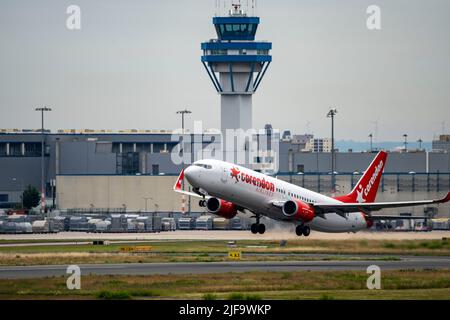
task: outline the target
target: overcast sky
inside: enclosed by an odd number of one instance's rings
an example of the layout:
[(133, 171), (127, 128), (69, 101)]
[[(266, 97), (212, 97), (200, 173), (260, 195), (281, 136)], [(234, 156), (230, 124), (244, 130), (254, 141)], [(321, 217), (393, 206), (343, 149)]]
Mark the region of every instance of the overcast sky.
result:
[[(38, 1), (2, 0), (0, 4), (0, 128), (39, 128), (40, 117), (33, 109), (46, 104), (54, 109), (47, 117), (47, 124), (52, 130), (63, 128), (126, 129), (170, 129), (180, 126), (180, 118), (174, 113), (181, 108), (188, 108), (194, 112), (187, 120), (187, 126), (192, 128), (192, 119), (202, 120), (207, 128), (219, 127), (220, 98), (215, 91), (200, 61), (200, 42), (216, 37), (211, 19), (215, 11), (215, 0), (42, 0)], [(259, 0), (258, 13), (262, 20), (256, 38), (273, 42), (273, 61), (253, 101), (253, 122), (256, 129), (272, 122), (273, 127), (301, 133), (309, 131), (318, 136), (329, 136), (330, 126), (326, 114), (330, 107), (337, 107), (336, 138), (366, 141), (369, 133), (374, 131), (374, 121), (378, 120), (378, 140), (401, 140), (404, 132), (412, 139), (430, 140), (442, 131), (442, 121), (446, 121), (447, 132), (450, 125), (450, 0), (370, 0), (280, 0)], [(69, 31), (66, 27), (66, 9), (71, 3), (81, 7), (81, 31)], [(366, 9), (371, 3), (381, 7), (381, 31), (369, 31), (366, 27)]]

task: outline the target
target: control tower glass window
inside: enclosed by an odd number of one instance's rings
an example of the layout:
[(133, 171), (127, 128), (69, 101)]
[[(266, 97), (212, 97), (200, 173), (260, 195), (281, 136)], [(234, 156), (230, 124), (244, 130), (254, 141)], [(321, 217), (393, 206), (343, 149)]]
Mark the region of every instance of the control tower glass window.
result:
[(220, 36), (223, 37), (235, 37), (250, 36), (254, 36), (256, 31), (255, 24), (221, 24), (219, 25), (220, 31)]

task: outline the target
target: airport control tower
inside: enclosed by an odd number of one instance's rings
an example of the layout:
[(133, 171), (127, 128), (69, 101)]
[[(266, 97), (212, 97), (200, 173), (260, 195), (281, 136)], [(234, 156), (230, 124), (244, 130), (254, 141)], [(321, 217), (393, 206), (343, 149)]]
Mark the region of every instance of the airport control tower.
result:
[(258, 88), (272, 59), (270, 51), (273, 45), (269, 42), (255, 42), (255, 35), (260, 21), (259, 17), (249, 16), (241, 8), (240, 4), (233, 4), (228, 16), (213, 17), (213, 23), (217, 33), (217, 38), (201, 44), (203, 52), (201, 60), (216, 90), (221, 96), (221, 129), (223, 133), (227, 129), (242, 129), (246, 130), (252, 128), (252, 96)]

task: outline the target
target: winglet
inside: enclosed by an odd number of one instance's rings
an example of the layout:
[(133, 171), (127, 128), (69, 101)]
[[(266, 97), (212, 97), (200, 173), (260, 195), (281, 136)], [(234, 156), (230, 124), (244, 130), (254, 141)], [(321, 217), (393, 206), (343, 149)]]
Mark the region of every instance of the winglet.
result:
[(184, 179), (184, 168), (180, 173), (173, 188), (173, 190), (177, 191), (181, 190), (182, 183)]
[(445, 203), (449, 201), (450, 201), (450, 191), (449, 191), (446, 196), (447, 197), (445, 197), (441, 199), (436, 201), (436, 203)]

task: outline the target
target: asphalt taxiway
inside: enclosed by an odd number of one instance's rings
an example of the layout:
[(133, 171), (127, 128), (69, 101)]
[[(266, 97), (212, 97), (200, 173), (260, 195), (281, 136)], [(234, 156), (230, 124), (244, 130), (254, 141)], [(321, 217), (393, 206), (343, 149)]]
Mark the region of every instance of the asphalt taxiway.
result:
[[(184, 274), (197, 274), (238, 272), (261, 271), (277, 271), (281, 272), (296, 271), (309, 271), (358, 270), (365, 271), (369, 265), (377, 265), (383, 270), (432, 269), (446, 269), (450, 268), (450, 257), (446, 256), (444, 257), (412, 256), (410, 257), (403, 257), (397, 260), (364, 260), (334, 261), (290, 261), (226, 262), (186, 263), (132, 263), (110, 264), (101, 264), (79, 265), (82, 275), (94, 274), (95, 275), (151, 275)], [(39, 278), (57, 276), (67, 276), (66, 271), (68, 266), (62, 265), (47, 265), (45, 266), (14, 266), (0, 267), (0, 279), (12, 279)]]

